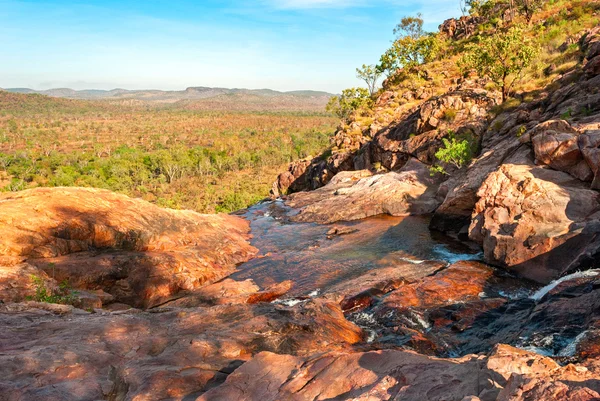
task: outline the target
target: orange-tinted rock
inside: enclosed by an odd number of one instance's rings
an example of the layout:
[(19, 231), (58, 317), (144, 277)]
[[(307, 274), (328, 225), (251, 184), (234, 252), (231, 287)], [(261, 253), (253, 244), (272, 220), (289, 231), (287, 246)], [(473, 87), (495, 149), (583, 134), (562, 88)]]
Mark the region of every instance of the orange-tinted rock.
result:
[(490, 263), (501, 265), (527, 278), (543, 283), (548, 283), (565, 272), (576, 268), (582, 263), (588, 262), (600, 249), (600, 229), (599, 196), (597, 192), (586, 188), (577, 180), (562, 172), (529, 165), (504, 164), (495, 172), (490, 174), (478, 192), (479, 200), (474, 211), (469, 234), (470, 238), (483, 245), (486, 260)]
[(479, 299), (479, 295), (484, 291), (487, 281), (493, 276), (493, 270), (489, 267), (477, 262), (458, 262), (436, 274), (425, 278), (419, 281), (401, 287), (390, 294), (383, 303), (384, 307), (398, 309), (412, 308), (427, 309), (444, 306), (450, 304)]
[(190, 399), (223, 381), (227, 375), (258, 352), (265, 351), (295, 355), (307, 355), (334, 350), (340, 351), (361, 340), (363, 332), (345, 319), (337, 304), (316, 300), (292, 307), (270, 304), (249, 305), (245, 304), (216, 306), (208, 308), (160, 310), (152, 312), (135, 311), (89, 314), (65, 305), (31, 304), (0, 305), (0, 383), (0, 400), (53, 401), (113, 399), (151, 400), (162, 399)]
[(593, 173), (583, 155), (579, 145), (579, 133), (576, 131), (565, 122), (560, 121), (547, 121), (537, 126), (530, 134), (532, 143), (535, 153), (536, 160), (540, 163), (547, 165), (556, 170), (562, 171), (566, 172), (582, 181), (591, 181)]
[(0, 254), (22, 257), (58, 281), (68, 280), (73, 287), (88, 290), (103, 290), (114, 296), (117, 301), (146, 307), (162, 303), (181, 291), (191, 291), (218, 280), (235, 271), (235, 265), (251, 258), (257, 252), (248, 242), (249, 223), (237, 217), (224, 215), (201, 215), (194, 212), (163, 209), (146, 202), (103, 190), (76, 188), (41, 188), (17, 193), (0, 194), (0, 230), (3, 234), (0, 245)]
[(350, 172), (342, 172), (337, 175), (324, 187), (311, 192), (302, 192), (290, 196), (289, 205), (301, 210), (292, 220), (299, 221), (313, 221), (321, 223), (331, 223), (339, 221), (350, 221), (383, 214), (398, 216), (426, 214), (433, 212), (439, 204), (435, 196), (437, 189), (437, 182), (431, 177), (428, 166), (412, 158), (399, 172), (371, 175), (368, 171)]
[[(534, 401), (551, 400), (555, 398), (510, 398), (519, 395), (517, 382), (564, 380), (560, 384), (570, 394), (577, 395), (594, 394), (600, 386), (597, 374), (579, 366), (571, 368), (559, 368), (551, 359), (506, 346), (499, 346), (488, 357), (471, 355), (455, 359), (437, 359), (406, 351), (390, 350), (361, 353), (333, 353), (307, 358), (273, 354), (268, 352), (261, 353), (229, 375), (224, 383), (199, 397), (197, 401), (238, 400), (260, 400), (264, 401), (287, 400), (379, 400), (426, 401), (470, 400), (493, 401), (498, 400), (529, 400)], [(572, 398), (589, 401), (594, 398)], [(571, 398), (556, 398), (562, 401)]]

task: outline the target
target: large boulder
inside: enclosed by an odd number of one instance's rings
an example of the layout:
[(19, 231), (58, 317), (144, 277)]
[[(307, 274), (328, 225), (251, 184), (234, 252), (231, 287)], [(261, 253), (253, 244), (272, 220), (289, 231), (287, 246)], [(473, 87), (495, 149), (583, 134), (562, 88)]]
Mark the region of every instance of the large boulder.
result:
[[(35, 267), (57, 282), (68, 281), (73, 288), (83, 290), (102, 290), (114, 296), (116, 301), (140, 307), (149, 307), (165, 302), (181, 291), (191, 291), (226, 277), (236, 270), (236, 265), (253, 257), (257, 251), (248, 242), (250, 224), (241, 218), (227, 215), (201, 215), (195, 212), (163, 209), (144, 201), (131, 198), (104, 190), (76, 188), (41, 188), (15, 193), (0, 194), (0, 255), (13, 260), (14, 271), (31, 272), (29, 268), (24, 268), (22, 262)], [(18, 300), (29, 294), (14, 294), (3, 301)], [(0, 287), (5, 288), (11, 284), (4, 280)]]
[(579, 181), (565, 173), (529, 164), (504, 164), (495, 172), (489, 175), (477, 193), (479, 199), (473, 213), (469, 237), (483, 246), (486, 260), (490, 263), (505, 267), (527, 278), (543, 283), (548, 283), (568, 271), (593, 263), (600, 245), (600, 202), (600, 195), (595, 191), (588, 189)]
[(311, 192), (298, 193), (290, 197), (288, 205), (300, 209), (299, 213), (292, 218), (296, 221), (312, 221), (322, 223), (327, 223), (355, 220), (377, 215), (386, 214), (397, 216), (427, 214), (433, 212), (439, 204), (436, 198), (437, 181), (431, 177), (427, 166), (415, 159), (411, 159), (399, 172), (393, 172), (372, 175), (369, 171), (349, 172), (341, 172), (326, 186)]
[(230, 373), (255, 354), (264, 351), (294, 355), (308, 355), (331, 351), (343, 351), (362, 339), (362, 331), (346, 320), (337, 304), (316, 299), (291, 307), (276, 304), (228, 305), (205, 308), (158, 310), (151, 312), (132, 311), (90, 314), (65, 305), (31, 304), (16, 304), (0, 305), (0, 379), (0, 399), (7, 401), (129, 400), (192, 399), (222, 382)]
[(593, 177), (593, 173), (582, 152), (580, 145), (580, 134), (566, 122), (561, 120), (555, 121), (551, 120), (540, 124), (528, 134), (531, 138), (532, 143), (536, 159), (538, 163), (547, 165), (556, 170), (566, 172), (582, 181), (590, 181)]

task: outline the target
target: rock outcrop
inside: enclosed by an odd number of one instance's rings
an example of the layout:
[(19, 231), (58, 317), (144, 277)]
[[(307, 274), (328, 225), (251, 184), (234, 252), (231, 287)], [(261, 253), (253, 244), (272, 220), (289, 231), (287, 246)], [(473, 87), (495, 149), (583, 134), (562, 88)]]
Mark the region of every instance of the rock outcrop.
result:
[(392, 172), (381, 174), (373, 174), (366, 170), (353, 172), (341, 172), (326, 186), (310, 192), (303, 192), (291, 195), (287, 203), (294, 208), (299, 209), (299, 213), (291, 218), (296, 221), (313, 221), (321, 223), (332, 223), (338, 221), (346, 221), (355, 220), (382, 214), (397, 216), (428, 214), (433, 212), (439, 204), (436, 195), (438, 181), (431, 177), (427, 166), (415, 159), (411, 159), (397, 172)]
[[(257, 250), (248, 243), (250, 225), (241, 218), (224, 215), (201, 215), (194, 212), (163, 209), (146, 202), (103, 190), (76, 188), (43, 188), (0, 195), (0, 248), (2, 271), (19, 274), (19, 278), (3, 276), (2, 288), (11, 287), (13, 282), (28, 283), (34, 269), (40, 269), (35, 275), (61, 282), (66, 279), (73, 288), (81, 290), (101, 290), (113, 296), (115, 301), (139, 307), (150, 307), (167, 301), (182, 291), (192, 291), (229, 275), (236, 269), (236, 265), (254, 256)], [(2, 294), (4, 302), (22, 299), (32, 291), (19, 291), (10, 295), (3, 289)]]
[(486, 260), (514, 271), (527, 278), (543, 283), (548, 283), (566, 272), (582, 267), (593, 265), (595, 256), (600, 250), (600, 195), (569, 175), (558, 171), (529, 165), (504, 164), (495, 172), (489, 175), (477, 193), (479, 200), (475, 208), (469, 234), (471, 239), (482, 244)]
[(293, 307), (271, 304), (248, 305), (244, 304), (187, 309), (161, 309), (150, 312), (137, 311), (88, 313), (68, 306), (31, 303), (0, 305), (0, 390), (0, 398), (4, 401), (31, 400), (57, 401), (106, 399), (121, 400), (193, 399), (212, 387), (219, 385), (233, 371), (255, 354), (264, 351), (293, 355), (308, 355), (335, 350), (341, 351), (362, 340), (362, 330), (346, 320), (337, 304), (316, 299)]
[[(236, 400), (325, 400), (340, 399), (422, 401), (469, 400), (491, 401), (498, 400), (550, 400), (565, 401), (577, 399), (588, 401), (594, 400), (600, 390), (597, 379), (599, 371), (597, 367), (574, 366), (560, 367), (551, 359), (500, 344), (487, 356), (478, 357), (473, 355), (451, 360), (430, 358), (411, 352), (395, 350), (378, 351), (363, 353), (332, 353), (306, 358), (263, 352), (239, 368), (220, 386), (199, 397), (197, 401)], [(527, 398), (532, 394), (546, 394), (549, 398)], [(575, 393), (582, 398), (570, 398)]]

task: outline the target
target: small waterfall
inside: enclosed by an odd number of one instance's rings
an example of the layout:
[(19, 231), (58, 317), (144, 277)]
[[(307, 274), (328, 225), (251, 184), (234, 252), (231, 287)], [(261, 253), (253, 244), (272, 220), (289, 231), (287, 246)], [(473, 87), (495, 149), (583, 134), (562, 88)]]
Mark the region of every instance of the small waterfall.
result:
[(600, 269), (594, 269), (590, 270), (578, 272), (562, 277), (554, 281), (542, 288), (533, 294), (530, 298), (536, 301), (540, 300), (547, 294), (561, 283), (575, 279), (590, 277), (594, 277), (600, 275)]

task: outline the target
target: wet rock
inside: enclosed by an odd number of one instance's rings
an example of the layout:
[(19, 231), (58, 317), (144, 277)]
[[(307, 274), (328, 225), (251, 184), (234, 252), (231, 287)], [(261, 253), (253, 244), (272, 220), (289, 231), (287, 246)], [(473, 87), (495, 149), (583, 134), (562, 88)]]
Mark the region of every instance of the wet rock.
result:
[(414, 283), (403, 286), (389, 295), (382, 304), (382, 308), (405, 309), (410, 308), (429, 309), (455, 303), (463, 302), (479, 298), (480, 293), (484, 291), (487, 281), (493, 276), (493, 270), (486, 265), (476, 262), (463, 261), (456, 263), (434, 275), (426, 277)]
[(380, 261), (381, 266), (390, 266), (388, 267), (382, 267), (352, 279), (346, 280), (328, 289), (327, 294), (335, 294), (343, 298), (341, 304), (343, 311), (354, 311), (364, 309), (374, 304), (381, 296), (389, 293), (405, 285), (431, 275), (445, 267), (445, 263), (437, 261), (421, 261), (418, 263), (402, 260), (394, 260), (391, 258), (385, 258)]
[(151, 312), (129, 311), (112, 313), (78, 314), (72, 306), (59, 305), (43, 310), (44, 304), (11, 304), (0, 307), (0, 389), (1, 399), (9, 401), (36, 400), (159, 399), (181, 399), (198, 396), (208, 389), (219, 384), (244, 361), (262, 350), (293, 355), (305, 355), (327, 351), (344, 349), (362, 338), (361, 330), (344, 319), (342, 312), (336, 304), (316, 299), (291, 308), (272, 304), (246, 305), (225, 305), (209, 308), (158, 310)]
[(58, 282), (66, 280), (77, 290), (102, 290), (112, 295), (116, 301), (136, 306), (149, 307), (166, 301), (181, 291), (191, 291), (218, 280), (235, 271), (236, 265), (251, 258), (257, 251), (248, 242), (249, 223), (237, 217), (224, 215), (201, 215), (194, 212), (163, 209), (146, 202), (103, 190), (76, 188), (41, 188), (15, 193), (0, 194), (0, 230), (3, 234), (0, 250), (3, 255), (22, 258), (27, 263), (44, 271)]
[(437, 188), (435, 180), (431, 178), (428, 167), (413, 158), (400, 171), (368, 176), (366, 172), (350, 173), (339, 173), (327, 186), (311, 192), (294, 194), (287, 202), (289, 206), (300, 209), (299, 213), (291, 219), (298, 221), (312, 221), (322, 223), (332, 223), (338, 221), (350, 221), (383, 214), (398, 216), (415, 215), (431, 213), (438, 205), (435, 195)]
[(495, 172), (490, 174), (478, 192), (479, 200), (475, 208), (469, 233), (471, 239), (482, 244), (487, 262), (508, 268), (527, 278), (546, 284), (566, 272), (591, 262), (599, 249), (598, 234), (600, 230), (598, 208), (600, 206), (598, 193), (587, 188), (567, 174), (527, 164), (504, 164)]

